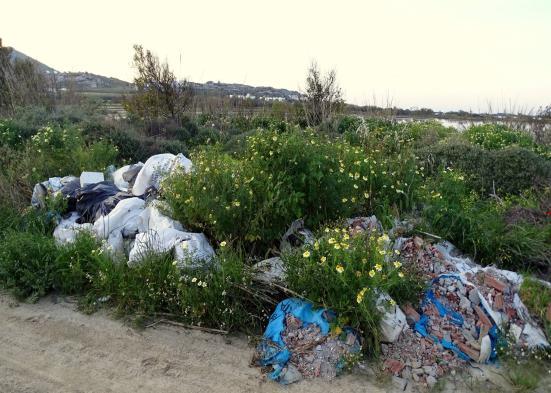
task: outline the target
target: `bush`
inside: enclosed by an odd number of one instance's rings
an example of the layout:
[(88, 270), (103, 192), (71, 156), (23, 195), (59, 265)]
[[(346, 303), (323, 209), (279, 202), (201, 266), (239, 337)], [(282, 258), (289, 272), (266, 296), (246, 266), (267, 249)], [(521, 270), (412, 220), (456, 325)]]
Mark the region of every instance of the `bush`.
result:
[(527, 149), (513, 146), (496, 151), (487, 151), (480, 147), (453, 137), (436, 145), (421, 149), (416, 152), (428, 170), (429, 174), (435, 173), (440, 167), (452, 167), (464, 173), (470, 189), (486, 195), (494, 192), (494, 187), (497, 194), (519, 194), (527, 188), (536, 187), (540, 188), (551, 181), (551, 162)]
[(244, 243), (259, 243), (263, 246), (273, 245), (293, 220), (303, 217), (309, 227), (315, 227), (324, 222), (350, 216), (363, 211), (387, 212), (389, 204), (403, 207), (409, 204), (416, 183), (421, 177), (417, 174), (414, 162), (404, 159), (393, 161), (383, 158), (379, 161), (371, 158), (363, 149), (353, 147), (345, 142), (332, 140), (311, 132), (293, 131), (280, 134), (273, 131), (260, 131), (247, 138), (241, 154), (234, 158), (224, 154), (217, 148), (207, 149), (193, 156), (194, 170), (191, 174), (174, 176), (165, 185), (165, 197), (171, 206), (176, 219), (210, 234), (220, 240), (236, 238)]
[(341, 324), (348, 325), (358, 330), (365, 340), (365, 349), (377, 351), (379, 340), (379, 322), (381, 314), (376, 302), (381, 293), (388, 293), (399, 302), (417, 302), (418, 296), (423, 288), (417, 275), (412, 272), (404, 272), (397, 255), (384, 249), (388, 239), (386, 235), (379, 237), (366, 233), (350, 237), (346, 229), (332, 229), (326, 228), (323, 236), (311, 245), (284, 255), (287, 282), (290, 288), (304, 296), (318, 305), (331, 309), (338, 313)]
[(23, 299), (35, 300), (44, 295), (51, 289), (55, 270), (55, 262), (57, 249), (52, 237), (30, 232), (9, 232), (0, 241), (0, 283), (18, 298)]
[(540, 227), (527, 222), (507, 223), (506, 216), (508, 210), (513, 206), (533, 203), (529, 200), (525, 202), (519, 198), (508, 198), (501, 202), (494, 199), (482, 199), (467, 186), (464, 175), (454, 170), (444, 170), (430, 182), (425, 190), (425, 204), (422, 214), (427, 231), (438, 235), (454, 243), (462, 250), (472, 255), (481, 264), (496, 264), (502, 267), (516, 269), (538, 269), (546, 272), (551, 265), (551, 226), (549, 222)]
[(83, 170), (94, 171), (104, 171), (108, 165), (115, 162), (118, 152), (109, 142), (102, 140), (86, 145), (83, 139), (81, 131), (73, 127), (64, 128), (55, 126), (42, 128), (33, 136), (27, 146), (26, 153), (29, 158), (28, 164), (32, 169), (25, 173), (31, 173), (31, 182), (38, 182), (53, 176), (79, 175)]
[(92, 288), (87, 297), (88, 307), (97, 308), (99, 298), (107, 299), (121, 314), (139, 314), (152, 317), (157, 314), (168, 314), (186, 323), (225, 330), (238, 329), (253, 331), (266, 321), (262, 304), (251, 295), (250, 284), (250, 275), (245, 268), (240, 256), (229, 250), (221, 250), (213, 264), (197, 270), (187, 269), (180, 271), (175, 265), (171, 253), (146, 255), (138, 266), (129, 269), (125, 263), (118, 264), (105, 260), (101, 261), (98, 273), (91, 282)]
[(488, 150), (499, 150), (514, 145), (525, 147), (532, 147), (534, 143), (531, 137), (527, 134), (523, 132), (510, 129), (507, 126), (495, 123), (490, 124), (472, 125), (465, 132), (465, 137), (472, 143), (480, 146)]

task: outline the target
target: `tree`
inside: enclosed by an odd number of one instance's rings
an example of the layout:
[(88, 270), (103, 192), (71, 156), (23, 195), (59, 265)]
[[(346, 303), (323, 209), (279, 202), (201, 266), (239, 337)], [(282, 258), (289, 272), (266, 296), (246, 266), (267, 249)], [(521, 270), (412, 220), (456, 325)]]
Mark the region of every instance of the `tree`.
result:
[(183, 116), (185, 110), (191, 102), (192, 94), (192, 90), (190, 85), (186, 80), (178, 81), (173, 73), (170, 69), (167, 62), (161, 63), (156, 55), (148, 50), (144, 50), (141, 45), (134, 45), (134, 52), (133, 63), (138, 75), (133, 79), (137, 90), (136, 94), (125, 100), (125, 107), (127, 111), (140, 117), (149, 120), (160, 118), (168, 118), (180, 122)]
[(0, 113), (13, 113), (17, 107), (29, 105), (47, 105), (51, 104), (52, 98), (52, 92), (44, 75), (38, 71), (34, 63), (29, 60), (20, 60), (12, 57), (12, 48), (6, 47), (0, 47)]
[(306, 83), (304, 105), (304, 111), (308, 125), (315, 126), (330, 118), (342, 108), (343, 101), (340, 87), (338, 86), (336, 76), (336, 70), (329, 71), (325, 76), (322, 76), (320, 71), (316, 62), (312, 62), (309, 68)]

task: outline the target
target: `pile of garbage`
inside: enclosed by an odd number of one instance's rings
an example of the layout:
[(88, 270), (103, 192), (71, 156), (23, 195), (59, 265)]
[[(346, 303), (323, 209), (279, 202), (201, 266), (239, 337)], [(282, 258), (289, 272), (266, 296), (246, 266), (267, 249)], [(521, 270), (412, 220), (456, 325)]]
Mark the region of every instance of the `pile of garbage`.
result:
[(406, 316), (407, 324), (397, 340), (382, 345), (383, 367), (399, 381), (398, 385), (405, 388), (410, 381), (434, 387), (438, 378), (453, 370), (462, 368), (470, 362), (485, 363), (494, 361), (497, 356), (496, 349), (500, 334), (511, 332), (518, 346), (523, 348), (550, 347), (544, 333), (531, 318), (518, 293), (523, 278), (516, 273), (491, 267), (485, 268), (457, 255), (455, 248), (448, 241), (433, 245), (418, 237), (397, 239), (394, 248), (400, 251), (405, 265), (409, 264), (420, 270), (429, 284), (418, 309), (403, 304), (402, 309)]
[(103, 241), (105, 251), (114, 256), (126, 257), (129, 266), (139, 263), (146, 254), (173, 251), (179, 267), (190, 266), (211, 259), (214, 255), (214, 251), (204, 234), (187, 232), (182, 224), (162, 214), (166, 207), (156, 197), (162, 180), (178, 169), (188, 173), (192, 168), (192, 162), (181, 154), (175, 155), (167, 153), (152, 156), (146, 162), (123, 166), (117, 170), (113, 168), (106, 181), (102, 172), (83, 172), (80, 177), (68, 176), (62, 178), (56, 177), (35, 185), (31, 202), (34, 207), (45, 207), (47, 196), (61, 195), (68, 201), (68, 213), (61, 218), (53, 234), (56, 241), (60, 244), (73, 243), (79, 233), (85, 231), (92, 234)]
[(253, 361), (257, 365), (265, 368), (269, 378), (283, 384), (288, 384), (309, 378), (320, 377), (331, 380), (336, 377), (345, 367), (349, 359), (360, 352), (361, 348), (359, 338), (353, 330), (346, 329), (338, 334), (330, 332), (330, 324), (336, 317), (331, 311), (323, 309), (314, 310), (311, 304), (300, 299), (290, 298), (279, 303), (271, 317), (261, 342), (257, 347)]

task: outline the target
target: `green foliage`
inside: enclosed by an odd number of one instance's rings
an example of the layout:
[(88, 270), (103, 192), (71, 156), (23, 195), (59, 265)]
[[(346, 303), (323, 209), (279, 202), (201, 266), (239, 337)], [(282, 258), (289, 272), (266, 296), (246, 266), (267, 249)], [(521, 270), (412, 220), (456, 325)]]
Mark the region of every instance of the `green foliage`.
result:
[(528, 188), (546, 186), (551, 180), (551, 162), (527, 149), (514, 146), (495, 151), (489, 151), (465, 141), (455, 138), (451, 138), (435, 145), (420, 149), (416, 153), (425, 164), (429, 174), (436, 172), (440, 166), (455, 168), (465, 173), (467, 183), (471, 189), (486, 195), (495, 192), (499, 194), (518, 194)]
[(190, 174), (173, 176), (164, 186), (164, 195), (171, 206), (176, 219), (207, 232), (217, 239), (236, 239), (246, 243), (259, 243), (267, 247), (277, 241), (293, 219), (304, 217), (308, 226), (315, 227), (323, 222), (349, 216), (364, 211), (382, 212), (388, 206), (404, 207), (410, 205), (416, 184), (421, 178), (412, 158), (399, 157), (395, 160), (389, 160), (376, 153), (375, 159), (361, 148), (308, 131), (292, 131), (281, 134), (277, 132), (263, 130), (247, 137), (242, 152), (235, 157), (224, 154), (217, 148), (206, 149), (192, 156), (194, 171)]
[(378, 308), (377, 301), (381, 293), (388, 293), (399, 302), (416, 302), (422, 287), (416, 275), (411, 272), (405, 274), (397, 255), (385, 249), (389, 242), (387, 235), (377, 237), (368, 233), (356, 235), (351, 237), (346, 229), (326, 228), (323, 236), (312, 245), (299, 250), (289, 252), (283, 256), (286, 270), (286, 279), (289, 287), (317, 304), (331, 309), (338, 313), (341, 322), (359, 330), (365, 339), (366, 349), (376, 351), (379, 343), (379, 323), (381, 312), (386, 307), (394, 304), (382, 304), (382, 309)]
[(460, 249), (473, 255), (477, 261), (486, 264), (496, 264), (502, 267), (517, 269), (539, 266), (545, 270), (551, 265), (551, 226), (549, 222), (541, 227), (527, 222), (519, 222), (508, 224), (505, 218), (506, 213), (511, 206), (528, 203), (519, 198), (509, 198), (501, 202), (494, 199), (483, 199), (469, 189), (465, 181), (465, 174), (449, 169), (443, 171), (428, 184), (425, 190), (425, 204), (422, 214), (427, 230), (455, 243)]
[(505, 125), (494, 123), (489, 124), (473, 125), (465, 131), (465, 136), (471, 143), (476, 144), (488, 150), (499, 150), (514, 145), (525, 147), (532, 147), (534, 143), (531, 137), (527, 134), (523, 132), (510, 129)]
[(26, 152), (32, 159), (33, 164), (32, 171), (32, 180), (41, 181), (46, 178), (56, 176), (65, 176), (69, 174), (79, 174), (84, 170), (96, 170), (103, 171), (110, 164), (114, 162), (117, 156), (117, 149), (107, 142), (102, 140), (86, 145), (83, 139), (81, 131), (72, 127), (59, 127), (55, 126), (41, 128), (31, 139)]
[(529, 277), (525, 277), (521, 285), (519, 293), (521, 299), (530, 312), (532, 316), (536, 318), (545, 328), (548, 339), (551, 338), (551, 321), (547, 319), (547, 310), (551, 302), (551, 288), (543, 284), (539, 281)]
[(52, 237), (30, 232), (8, 232), (0, 241), (0, 284), (14, 294), (17, 298), (35, 300), (44, 295), (51, 289), (57, 248)]
[(250, 295), (250, 277), (239, 255), (229, 250), (220, 252), (213, 263), (198, 270), (187, 269), (180, 271), (176, 266), (170, 253), (146, 255), (138, 266), (130, 268), (124, 263), (118, 264), (105, 260), (101, 261), (97, 275), (91, 281), (92, 288), (87, 297), (88, 308), (98, 308), (98, 298), (109, 299), (109, 303), (117, 308), (121, 314), (138, 314), (152, 316), (158, 313), (170, 314), (184, 322), (212, 328), (254, 330), (263, 322), (263, 305)]

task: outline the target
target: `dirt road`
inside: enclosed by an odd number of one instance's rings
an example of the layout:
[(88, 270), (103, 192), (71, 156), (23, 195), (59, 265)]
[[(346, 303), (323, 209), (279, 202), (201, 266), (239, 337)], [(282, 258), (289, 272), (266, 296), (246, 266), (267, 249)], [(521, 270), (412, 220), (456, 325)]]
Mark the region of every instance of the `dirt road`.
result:
[(161, 326), (140, 331), (134, 329), (99, 312), (89, 317), (75, 310), (75, 305), (60, 299), (46, 298), (36, 304), (18, 304), (8, 296), (0, 294), (0, 393), (72, 392), (96, 393), (181, 392), (384, 392), (384, 388), (373, 384), (366, 376), (347, 375), (330, 382), (318, 380), (302, 382), (289, 387), (283, 387), (271, 382), (263, 381), (258, 369), (249, 367), (252, 351), (244, 338), (231, 338), (231, 344), (224, 337), (167, 326)]

